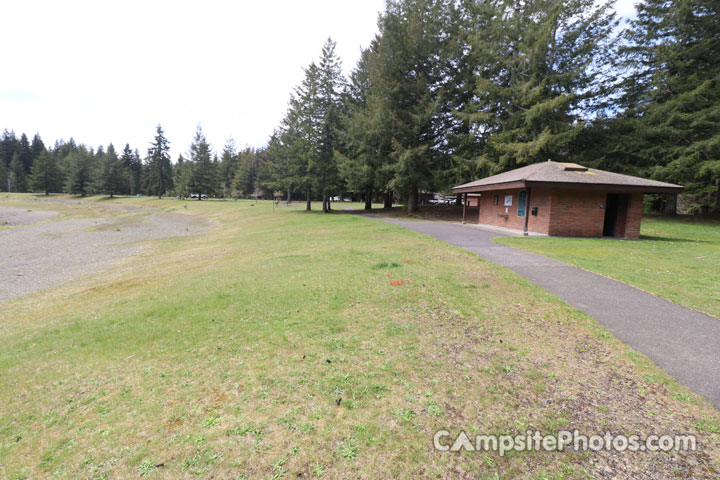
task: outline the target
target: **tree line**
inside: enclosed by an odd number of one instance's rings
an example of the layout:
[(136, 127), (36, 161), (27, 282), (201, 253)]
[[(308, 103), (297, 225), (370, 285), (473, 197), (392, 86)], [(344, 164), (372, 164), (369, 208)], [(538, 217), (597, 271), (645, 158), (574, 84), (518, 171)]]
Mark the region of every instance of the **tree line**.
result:
[[(389, 206), (399, 198), (414, 211), (423, 192), (446, 192), (454, 185), (547, 159), (569, 162), (686, 185), (684, 212), (720, 211), (720, 4), (715, 0), (644, 0), (637, 4), (637, 16), (622, 24), (608, 2), (592, 0), (387, 0), (378, 22), (379, 30), (346, 78), (331, 38), (324, 44), (318, 61), (306, 66), (302, 82), (291, 93), (287, 112), (263, 148), (238, 151), (230, 140), (217, 158), (199, 128), (188, 155), (170, 162), (167, 140), (160, 126), (144, 159), (127, 145), (119, 155), (111, 145), (94, 151), (71, 141), (46, 150), (38, 135), (31, 140), (6, 132), (0, 140), (0, 189), (78, 193), (234, 196), (256, 195), (304, 199), (308, 210), (314, 200), (330, 211), (332, 196), (363, 198), (368, 209), (375, 200)], [(648, 196), (655, 209), (667, 208), (664, 196)]]
[(161, 126), (157, 126), (153, 141), (144, 156), (127, 144), (119, 153), (112, 143), (106, 147), (90, 148), (73, 140), (56, 142), (53, 147), (47, 148), (38, 133), (31, 142), (24, 133), (18, 138), (14, 132), (5, 130), (0, 138), (0, 191), (52, 193), (66, 193), (80, 195), (98, 194), (105, 195), (173, 195), (185, 198), (196, 193), (199, 200), (204, 197), (237, 198), (256, 195), (258, 186), (269, 183), (263, 164), (263, 152), (249, 147), (238, 151), (232, 139), (228, 140), (219, 158), (211, 149), (202, 129), (198, 128), (187, 159), (179, 155), (176, 162), (172, 162), (169, 153), (170, 144)]

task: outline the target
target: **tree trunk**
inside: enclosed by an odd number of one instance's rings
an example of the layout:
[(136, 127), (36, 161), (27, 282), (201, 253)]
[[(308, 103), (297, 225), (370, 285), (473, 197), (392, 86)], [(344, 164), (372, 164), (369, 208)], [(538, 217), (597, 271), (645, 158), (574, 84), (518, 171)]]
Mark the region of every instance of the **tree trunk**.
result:
[(416, 186), (412, 186), (409, 191), (408, 197), (407, 208), (408, 213), (413, 213), (417, 211), (418, 203), (418, 191)]
[(393, 198), (393, 192), (391, 191), (386, 191), (384, 197), (384, 209), (388, 209), (392, 208)]
[(290, 204), (291, 202), (291, 192), (292, 191), (288, 190), (287, 195), (287, 203)]
[(366, 192), (364, 209), (367, 210), (371, 210), (372, 208), (372, 190), (369, 190)]
[(322, 197), (323, 199), (323, 212), (326, 213), (328, 212), (328, 196), (326, 192), (324, 192)]
[(311, 188), (308, 184), (306, 192), (306, 211), (310, 211), (311, 209)]

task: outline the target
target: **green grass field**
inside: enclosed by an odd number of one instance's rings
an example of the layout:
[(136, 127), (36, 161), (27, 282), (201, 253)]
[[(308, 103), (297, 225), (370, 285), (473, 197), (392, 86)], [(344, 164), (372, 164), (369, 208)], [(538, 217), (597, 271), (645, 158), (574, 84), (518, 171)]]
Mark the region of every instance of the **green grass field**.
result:
[[(176, 201), (144, 198), (112, 200), (207, 217), (215, 227), (203, 235), (155, 241), (150, 250), (92, 277), (0, 305), (0, 478), (328, 478), (439, 478), (536, 479), (595, 478), (610, 469), (656, 478), (716, 478), (720, 473), (720, 413), (587, 317), (509, 271), (439, 241), (390, 224), (341, 213), (325, 214), (263, 202)], [(440, 429), (470, 434), (524, 433), (529, 429), (550, 433), (576, 428), (589, 435), (609, 431), (628, 434), (690, 433), (698, 436), (699, 451), (676, 453), (513, 452), (503, 457), (491, 452), (450, 453), (433, 450), (433, 434)], [(31, 196), (0, 196), (0, 205), (29, 205)], [(64, 216), (81, 215), (88, 205), (62, 205)]]
[(612, 239), (531, 238), (504, 237), (495, 241), (560, 260), (627, 283), (675, 302), (708, 313), (720, 319), (720, 221), (678, 217), (674, 218), (646, 216), (643, 221), (640, 241), (619, 241)]

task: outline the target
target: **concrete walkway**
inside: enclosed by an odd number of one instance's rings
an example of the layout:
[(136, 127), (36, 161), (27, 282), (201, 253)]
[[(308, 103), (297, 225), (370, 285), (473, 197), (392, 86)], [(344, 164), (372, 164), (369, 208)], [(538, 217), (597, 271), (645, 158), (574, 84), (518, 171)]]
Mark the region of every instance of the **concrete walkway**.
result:
[(646, 355), (672, 376), (706, 398), (720, 409), (720, 320), (637, 289), (628, 285), (552, 259), (495, 243), (490, 239), (505, 235), (475, 226), (426, 221), (406, 221), (368, 216), (390, 222), (439, 239), (475, 253), (481, 257), (510, 269), (559, 297), (569, 304), (592, 317), (608, 329), (623, 342)]

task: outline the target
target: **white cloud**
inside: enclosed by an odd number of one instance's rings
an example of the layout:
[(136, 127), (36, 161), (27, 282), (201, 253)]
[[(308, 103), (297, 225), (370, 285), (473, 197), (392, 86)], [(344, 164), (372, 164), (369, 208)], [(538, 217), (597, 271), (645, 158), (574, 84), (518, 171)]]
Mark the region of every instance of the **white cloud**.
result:
[(4, 4), (0, 42), (8, 47), (3, 52), (4, 69), (0, 79), (0, 127), (31, 135), (38, 131), (47, 143), (72, 136), (77, 140), (95, 146), (111, 142), (120, 147), (127, 142), (144, 153), (158, 123), (162, 124), (173, 147), (173, 157), (187, 150), (197, 124), (202, 123), (204, 131), (217, 151), (231, 134), (238, 145), (262, 145), (283, 116), (291, 89), (302, 80), (302, 67), (318, 57), (326, 37), (333, 37), (347, 73), (354, 66), (362, 46), (367, 46), (376, 32), (377, 13), (383, 8), (383, 0), (241, 1), (125, 1), (121, 2), (26, 0)]

